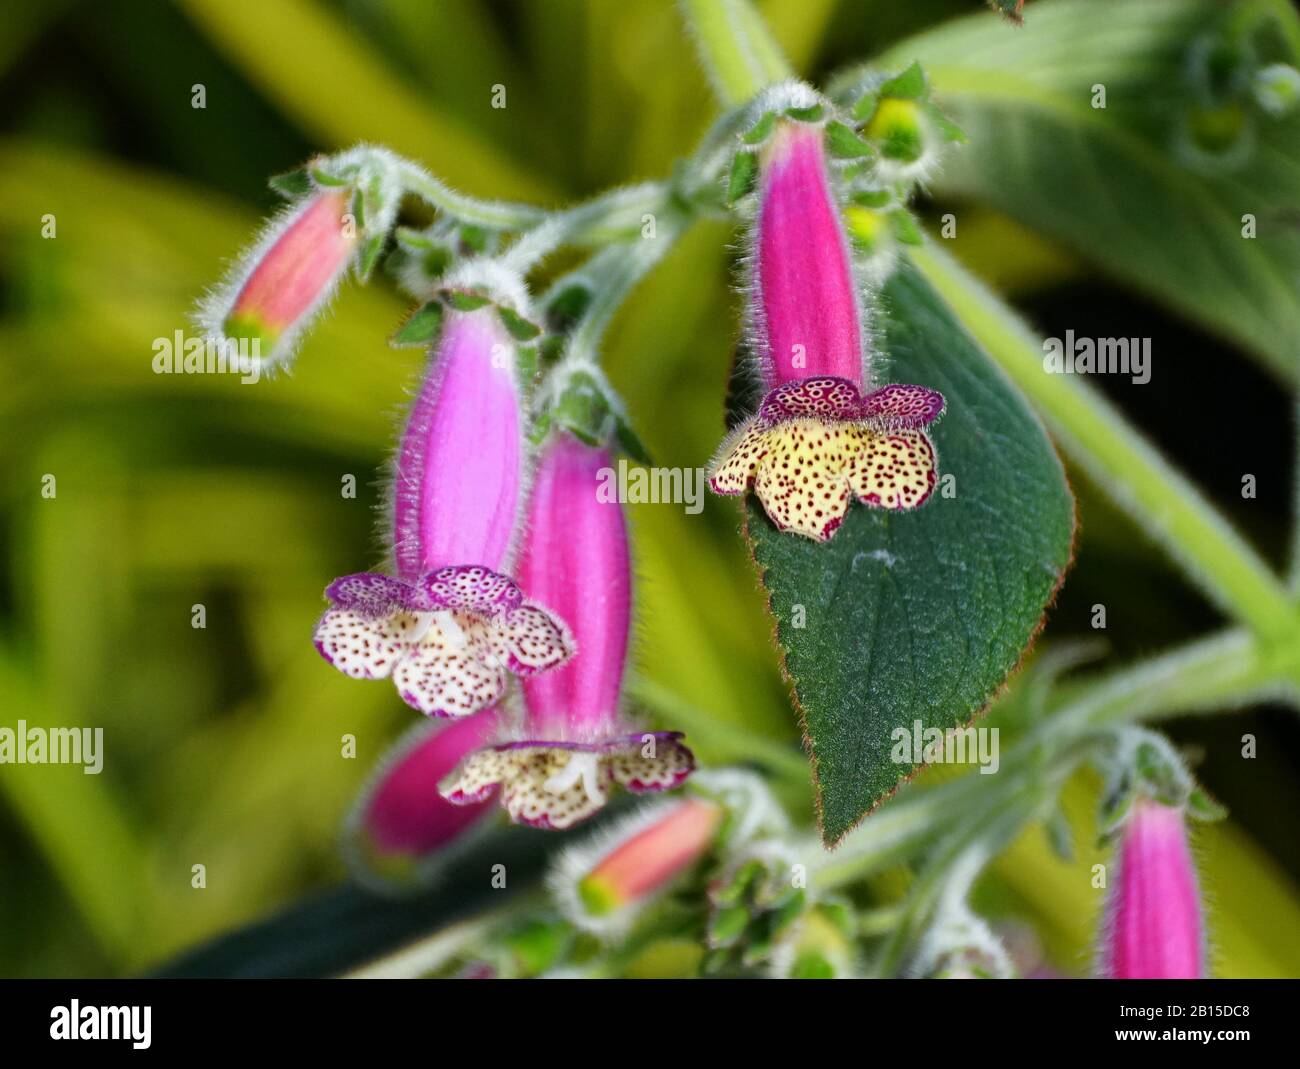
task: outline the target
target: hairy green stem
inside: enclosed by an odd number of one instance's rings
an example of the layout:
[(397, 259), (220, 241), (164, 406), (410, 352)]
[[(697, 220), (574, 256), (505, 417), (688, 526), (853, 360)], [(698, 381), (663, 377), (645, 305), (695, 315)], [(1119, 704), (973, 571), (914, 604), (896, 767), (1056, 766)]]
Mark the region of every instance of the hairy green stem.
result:
[(1043, 352), (1035, 336), (1003, 303), (932, 243), (912, 251), (912, 259), (957, 314), (966, 328), (1044, 415), (1066, 454), (1168, 551), (1193, 580), (1219, 607), (1269, 640), (1293, 640), (1300, 631), (1300, 619), (1283, 583), (1197, 489), (1124, 420), (1120, 413), (1095, 390), (1071, 377), (1046, 373), (1042, 363)]
[(535, 226), (547, 217), (547, 210), (536, 206), (506, 201), (488, 201), (458, 193), (415, 163), (402, 158), (397, 165), (397, 176), (403, 188), (417, 195), (437, 209), (466, 222), (491, 229), (502, 230), (526, 229)]
[(760, 21), (746, 0), (680, 0), (683, 13), (695, 39), (702, 63), (720, 100), (728, 107), (747, 101), (769, 83), (788, 76), (788, 68)]
[(607, 257), (602, 253), (596, 255), (602, 270), (590, 273), (599, 282), (590, 304), (570, 336), (564, 359), (566, 363), (592, 365), (598, 364), (598, 349), (604, 334), (618, 309), (637, 284), (669, 251), (686, 227), (687, 220), (682, 216), (666, 212), (654, 219), (653, 236), (640, 237), (617, 249)]

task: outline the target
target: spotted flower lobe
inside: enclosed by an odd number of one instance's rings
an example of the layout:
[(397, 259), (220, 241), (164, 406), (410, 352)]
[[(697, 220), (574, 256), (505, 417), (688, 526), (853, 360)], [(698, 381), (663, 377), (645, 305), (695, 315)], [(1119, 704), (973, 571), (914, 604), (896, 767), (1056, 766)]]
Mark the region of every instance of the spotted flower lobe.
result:
[(523, 741), (486, 748), (469, 755), (439, 787), (444, 797), (455, 804), (472, 804), (484, 800), (499, 786), (502, 804), (514, 822), (560, 831), (586, 820), (605, 805), (610, 787), (617, 784), (634, 793), (667, 790), (679, 785), (695, 768), (694, 756), (675, 731), (632, 735), (591, 744)]
[(324, 659), (352, 678), (376, 679), (391, 676), (403, 700), (427, 715), (449, 718), (465, 717), (498, 701), (505, 692), (509, 673), (528, 675), (561, 664), (574, 653), (574, 642), (565, 625), (540, 605), (525, 598), (513, 580), (480, 566), (439, 568), (414, 584), (376, 573), (362, 573), (337, 579), (325, 592), (333, 604), (317, 625), (314, 643)]
[(724, 448), (710, 475), (710, 486), (719, 494), (741, 494), (752, 487), (775, 526), (822, 542), (830, 539), (846, 515), (852, 495), (871, 507), (902, 510), (918, 507), (929, 498), (937, 479), (937, 461), (933, 445), (923, 429), (943, 412), (943, 396), (922, 386), (892, 385), (862, 396), (852, 382), (830, 376), (790, 382), (768, 393), (759, 411)]

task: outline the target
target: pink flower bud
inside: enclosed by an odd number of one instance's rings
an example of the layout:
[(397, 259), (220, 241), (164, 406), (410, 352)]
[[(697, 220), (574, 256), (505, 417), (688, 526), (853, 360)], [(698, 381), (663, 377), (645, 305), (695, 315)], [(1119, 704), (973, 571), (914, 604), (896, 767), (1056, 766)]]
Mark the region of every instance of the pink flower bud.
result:
[(710, 487), (718, 494), (742, 495), (752, 488), (776, 527), (819, 541), (829, 540), (844, 521), (853, 498), (872, 508), (907, 511), (928, 501), (937, 480), (937, 455), (925, 428), (944, 411), (943, 395), (924, 386), (890, 385), (871, 390), (861, 301), (841, 217), (827, 171), (822, 127), (786, 121), (778, 125), (764, 154), (754, 255), (755, 283), (750, 318), (756, 328), (754, 343), (768, 392), (759, 411), (725, 440), (710, 469)]
[(351, 190), (340, 190), (316, 194), (287, 216), (248, 257), (242, 278), (228, 307), (223, 301), (213, 302), (205, 324), (210, 333), (236, 343), (245, 341), (256, 344), (262, 363), (280, 363), (288, 358), (298, 337), (331, 295), (351, 261), (358, 244), (355, 224), (350, 216)]
[(588, 930), (608, 931), (620, 928), (641, 908), (685, 873), (708, 852), (722, 823), (723, 809), (719, 804), (690, 798), (667, 803), (658, 803), (622, 823), (567, 852), (551, 877), (551, 885), (573, 921)]
[(333, 604), (317, 625), (315, 643), (323, 658), (350, 677), (371, 679), (391, 676), (403, 700), (428, 715), (463, 718), (502, 699), (510, 673), (523, 677), (559, 665), (573, 653), (573, 639), (565, 625), (500, 571), (508, 557), (522, 501), (523, 473), (522, 419), (514, 369), (514, 347), (493, 306), (469, 312), (449, 311), (427, 376), (416, 398), (397, 458), (393, 494), (396, 577), (363, 572), (336, 580), (325, 592)]
[(1139, 797), (1124, 829), (1117, 862), (1118, 872), (1112, 882), (1104, 923), (1101, 971), (1104, 977), (1119, 979), (1157, 979), (1202, 978), (1205, 974), (1205, 939), (1196, 875), (1188, 844), (1182, 810)]
[(555, 678), (526, 680), (523, 739), (480, 751), (468, 758), (443, 784), (443, 794), (453, 802), (475, 802), (500, 785), (503, 803), (514, 820), (546, 828), (565, 828), (589, 817), (605, 804), (607, 787), (617, 783), (634, 792), (666, 790), (678, 785), (694, 769), (694, 758), (675, 732), (632, 733), (620, 717), (620, 694), (627, 655), (631, 605), (631, 575), (626, 525), (621, 505), (598, 497), (599, 471), (614, 464), (608, 449), (587, 446), (565, 432), (555, 433), (544, 448), (535, 477), (524, 549), (519, 569), (521, 587), (558, 611), (573, 629), (578, 652), (568, 664), (550, 674)]
[(437, 349), (410, 412), (397, 457), (393, 489), (394, 554), (399, 577), (410, 580), (449, 565), (478, 565), (500, 572), (509, 552), (523, 502), (523, 425), (515, 366), (515, 345), (493, 307), (467, 312), (449, 311), (443, 323)]
[(390, 870), (438, 851), (488, 814), (488, 806), (453, 806), (437, 792), (437, 783), (468, 753), (490, 741), (499, 728), (500, 716), (494, 708), (465, 719), (443, 725), (421, 725), (388, 756), (362, 796), (350, 822), (349, 832), (355, 848), (363, 854), (367, 868)]
[(820, 126), (781, 122), (764, 152), (754, 257), (757, 342), (767, 389), (811, 376), (833, 376), (846, 379), (862, 389), (865, 384), (863, 314), (843, 224), (830, 186), (824, 147), (824, 131)]

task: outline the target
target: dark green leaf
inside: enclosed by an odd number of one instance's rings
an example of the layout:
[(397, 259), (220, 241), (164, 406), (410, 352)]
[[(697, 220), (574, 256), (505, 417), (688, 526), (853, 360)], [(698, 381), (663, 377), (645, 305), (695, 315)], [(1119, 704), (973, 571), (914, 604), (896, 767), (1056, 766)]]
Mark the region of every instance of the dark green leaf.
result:
[[(914, 513), (892, 514), (855, 504), (831, 541), (823, 544), (775, 530), (758, 503), (750, 501), (747, 529), (764, 580), (814, 765), (821, 827), (827, 843), (834, 843), (917, 767), (918, 754), (900, 765), (891, 760), (891, 732), (913, 726), (949, 728), (966, 723), (988, 702), (1029, 645), (1070, 560), (1074, 521), (1073, 502), (1059, 461), (1036, 418), (915, 270), (905, 264), (886, 287), (884, 323), (890, 380), (929, 385), (945, 393), (949, 410), (932, 431), (940, 462), (940, 483), (932, 500)], [(955, 495), (944, 496), (947, 476)]]

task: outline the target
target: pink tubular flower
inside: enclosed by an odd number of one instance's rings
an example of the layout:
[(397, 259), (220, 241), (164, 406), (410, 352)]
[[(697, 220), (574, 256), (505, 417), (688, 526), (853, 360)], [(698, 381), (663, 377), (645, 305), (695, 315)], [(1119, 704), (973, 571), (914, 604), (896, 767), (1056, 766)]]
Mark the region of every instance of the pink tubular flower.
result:
[(350, 215), (352, 193), (348, 189), (319, 193), (304, 202), (256, 251), (228, 309), (224, 308), (208, 329), (230, 341), (255, 343), (264, 362), (283, 362), (301, 331), (329, 298), (351, 262), (359, 242), (355, 224)]
[(1205, 976), (1205, 943), (1197, 880), (1187, 841), (1182, 810), (1139, 797), (1127, 822), (1119, 850), (1117, 879), (1108, 898), (1103, 936), (1101, 975), (1116, 979), (1191, 979)]
[(861, 384), (864, 376), (863, 312), (857, 294), (846, 237), (830, 187), (821, 127), (783, 122), (776, 129), (763, 166), (754, 260), (755, 316), (762, 337), (764, 382), (768, 389), (812, 375), (830, 375)]
[(586, 445), (562, 431), (550, 438), (539, 463), (530, 505), (527, 537), (518, 574), (521, 586), (559, 612), (575, 633), (579, 653), (569, 663), (551, 673), (525, 679), (524, 738), (477, 751), (442, 783), (443, 796), (460, 805), (480, 801), (500, 786), (503, 804), (513, 820), (543, 828), (566, 828), (587, 818), (605, 805), (608, 787), (617, 783), (636, 793), (674, 788), (694, 769), (694, 759), (677, 732), (630, 733), (619, 717), (619, 699), (627, 656), (631, 605), (631, 577), (625, 518), (618, 502), (604, 502), (597, 496), (598, 472), (613, 465), (608, 449)]
[(314, 642), (324, 659), (352, 678), (392, 678), (404, 701), (427, 715), (465, 717), (498, 701), (504, 693), (509, 672), (523, 677), (559, 664), (572, 654), (573, 641), (566, 627), (501, 572), (510, 551), (523, 492), (522, 419), (513, 368), (513, 345), (494, 308), (488, 306), (469, 312), (449, 312), (431, 367), (417, 395), (397, 456), (393, 493), (396, 576), (363, 572), (338, 579), (325, 591), (332, 604), (317, 626)]
[(657, 803), (572, 850), (567, 851), (550, 878), (551, 885), (573, 921), (586, 929), (601, 932), (617, 930), (700, 860), (710, 848), (718, 834), (724, 813), (722, 806), (702, 799), (689, 798), (665, 803)]
[(710, 470), (710, 486), (719, 494), (737, 495), (753, 488), (776, 527), (818, 540), (827, 541), (844, 520), (852, 495), (869, 506), (897, 510), (914, 508), (926, 502), (936, 482), (937, 455), (924, 429), (943, 412), (943, 395), (922, 386), (891, 385), (869, 391), (864, 319), (845, 233), (829, 181), (821, 127), (782, 121), (764, 152), (754, 255), (753, 321), (756, 353), (767, 393), (760, 410), (725, 442)]
[(391, 872), (417, 862), (443, 848), (488, 814), (488, 806), (454, 806), (438, 795), (437, 784), (465, 755), (492, 739), (499, 727), (500, 718), (497, 710), (487, 710), (477, 715), (447, 724), (422, 724), (395, 748), (364, 792), (349, 823), (349, 836), (368, 868)]

